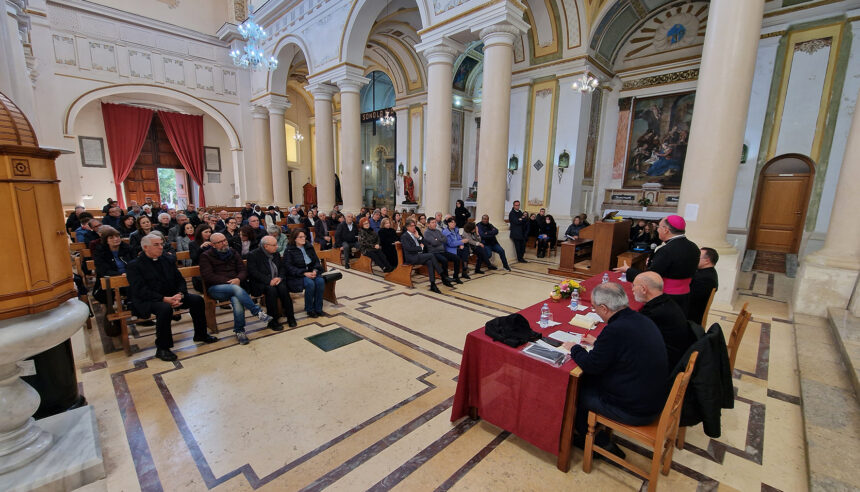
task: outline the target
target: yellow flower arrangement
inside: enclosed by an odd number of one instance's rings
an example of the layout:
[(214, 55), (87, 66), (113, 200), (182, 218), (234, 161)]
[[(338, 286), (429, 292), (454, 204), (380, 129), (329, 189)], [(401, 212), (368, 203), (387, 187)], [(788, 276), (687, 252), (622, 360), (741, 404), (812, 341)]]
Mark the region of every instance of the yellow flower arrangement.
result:
[(551, 296), (553, 300), (558, 300), (562, 298), (570, 298), (570, 297), (575, 289), (581, 293), (586, 289), (578, 282), (571, 279), (567, 279), (554, 286)]

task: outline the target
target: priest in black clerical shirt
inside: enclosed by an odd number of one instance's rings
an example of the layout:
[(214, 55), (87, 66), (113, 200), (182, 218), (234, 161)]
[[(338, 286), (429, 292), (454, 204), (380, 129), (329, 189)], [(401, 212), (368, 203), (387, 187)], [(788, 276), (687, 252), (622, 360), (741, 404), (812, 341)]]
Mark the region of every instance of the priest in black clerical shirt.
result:
[(633, 282), (633, 292), (635, 300), (644, 304), (639, 312), (653, 321), (659, 330), (666, 346), (668, 368), (671, 370), (683, 356), (691, 345), (696, 341), (697, 337), (688, 325), (687, 318), (679, 306), (670, 297), (663, 293), (663, 279), (654, 272), (643, 272), (637, 276)]
[(700, 249), (700, 257), (698, 265), (698, 269), (693, 276), (690, 287), (690, 303), (687, 315), (688, 319), (704, 325), (706, 324), (707, 320), (703, 319), (704, 314), (713, 289), (718, 289), (718, 276), (714, 267), (719, 258), (717, 251), (708, 247), (704, 247)]

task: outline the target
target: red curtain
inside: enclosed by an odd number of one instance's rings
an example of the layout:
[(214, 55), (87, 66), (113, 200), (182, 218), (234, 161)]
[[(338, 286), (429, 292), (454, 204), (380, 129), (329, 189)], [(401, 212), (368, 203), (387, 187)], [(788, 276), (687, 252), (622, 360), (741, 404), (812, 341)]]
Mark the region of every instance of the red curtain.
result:
[(189, 115), (177, 113), (159, 111), (158, 116), (162, 123), (168, 138), (183, 167), (191, 176), (194, 181), (199, 187), (199, 200), (198, 207), (205, 207), (205, 200), (203, 186), (204, 161), (203, 138), (203, 115)]
[(139, 155), (147, 133), (149, 129), (154, 111), (149, 109), (125, 105), (102, 103), (102, 111), (107, 143), (110, 156), (116, 190), (116, 197), (121, 208), (125, 208), (124, 195), (121, 187), (123, 182), (131, 171)]

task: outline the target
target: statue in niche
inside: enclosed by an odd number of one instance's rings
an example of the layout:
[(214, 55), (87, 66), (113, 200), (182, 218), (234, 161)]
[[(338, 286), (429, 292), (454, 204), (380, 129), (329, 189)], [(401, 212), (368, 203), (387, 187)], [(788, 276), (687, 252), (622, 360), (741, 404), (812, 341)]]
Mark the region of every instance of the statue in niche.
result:
[(408, 172), (403, 176), (404, 190), (405, 199), (404, 204), (416, 204), (415, 197), (413, 180)]

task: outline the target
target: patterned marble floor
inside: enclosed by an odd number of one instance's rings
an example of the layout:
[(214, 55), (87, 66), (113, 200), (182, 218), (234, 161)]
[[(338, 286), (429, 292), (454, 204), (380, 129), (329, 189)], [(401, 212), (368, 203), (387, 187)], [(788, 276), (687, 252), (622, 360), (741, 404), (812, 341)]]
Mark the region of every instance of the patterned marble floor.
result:
[[(480, 275), (439, 295), (428, 292), (426, 279), (411, 290), (384, 282), (381, 277), (346, 271), (338, 286), (340, 305), (325, 304), (328, 317), (317, 319), (299, 318), (299, 327), (275, 333), (249, 318), (250, 345), (239, 346), (232, 335), (230, 311), (219, 311), (220, 343), (195, 347), (188, 317), (173, 325), (179, 360), (173, 364), (154, 359), (152, 327), (135, 330), (132, 342), (139, 351), (129, 358), (97, 329), (90, 334), (96, 363), (79, 371), (84, 394), (97, 413), (108, 478), (85, 489), (118, 491), (273, 490), (636, 490), (643, 488), (644, 480), (600, 460), (589, 475), (581, 471), (582, 453), (575, 449), (570, 473), (555, 469), (555, 457), (486, 422), (466, 419), (451, 424), (449, 417), (465, 334), (494, 317), (519, 310), (546, 297), (556, 277), (546, 275), (546, 262), (534, 261), (514, 267), (514, 271)], [(736, 408), (723, 412), (723, 436), (712, 440), (697, 427), (689, 430), (686, 449), (675, 452), (672, 472), (658, 482), (662, 490), (805, 490), (808, 484), (794, 332), (785, 301), (791, 280), (777, 274), (751, 272), (741, 278), (740, 302), (749, 301), (753, 315), (736, 362)], [(340, 327), (358, 336), (361, 340), (324, 353), (306, 338)], [(710, 321), (730, 326), (736, 314), (712, 311)], [(627, 453), (642, 465), (648, 459)]]

